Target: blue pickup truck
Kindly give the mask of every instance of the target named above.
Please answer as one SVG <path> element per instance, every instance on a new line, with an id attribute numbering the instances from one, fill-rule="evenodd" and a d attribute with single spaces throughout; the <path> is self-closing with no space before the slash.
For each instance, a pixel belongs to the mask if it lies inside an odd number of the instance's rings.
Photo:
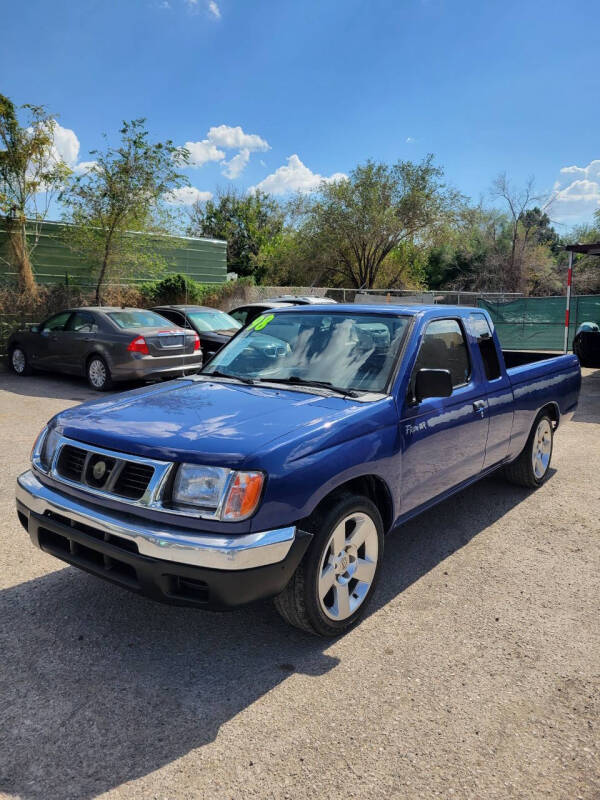
<path id="1" fill-rule="evenodd" d="M 288 623 L 323 636 L 336 636 L 360 620 L 375 589 L 383 555 L 385 534 L 434 504 L 501 467 L 509 480 L 535 490 L 548 476 L 555 430 L 576 409 L 581 379 L 577 357 L 502 351 L 488 315 L 477 308 L 442 306 L 333 306 L 284 307 L 264 314 L 236 334 L 199 374 L 105 398 L 69 409 L 52 418 L 34 443 L 31 469 L 17 478 L 17 512 L 34 545 L 62 560 L 145 596 L 175 604 L 222 610 L 270 596 Z"/>

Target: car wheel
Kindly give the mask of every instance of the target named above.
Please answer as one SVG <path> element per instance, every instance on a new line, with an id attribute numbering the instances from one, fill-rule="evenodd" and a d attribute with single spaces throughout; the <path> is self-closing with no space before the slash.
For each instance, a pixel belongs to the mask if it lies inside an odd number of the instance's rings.
<path id="1" fill-rule="evenodd" d="M 88 382 L 92 389 L 99 391 L 106 391 L 112 387 L 112 381 L 109 369 L 106 363 L 102 357 L 96 355 L 91 357 L 88 362 L 86 372 Z"/>
<path id="2" fill-rule="evenodd" d="M 344 494 L 339 496 L 301 526 L 315 535 L 304 558 L 286 588 L 275 600 L 276 609 L 289 624 L 314 634 L 331 637 L 344 633 L 356 624 L 364 614 L 377 584 L 383 552 L 383 524 L 377 506 L 367 497 Z"/>
<path id="3" fill-rule="evenodd" d="M 549 416 L 543 412 L 535 421 L 525 447 L 517 459 L 505 468 L 505 475 L 511 483 L 529 488 L 537 488 L 543 483 L 547 476 L 551 460 L 553 448 L 553 423 Z"/>
<path id="4" fill-rule="evenodd" d="M 22 376 L 31 374 L 32 370 L 25 352 L 19 345 L 12 348 L 10 355 L 10 365 L 13 372 L 18 375 Z"/>

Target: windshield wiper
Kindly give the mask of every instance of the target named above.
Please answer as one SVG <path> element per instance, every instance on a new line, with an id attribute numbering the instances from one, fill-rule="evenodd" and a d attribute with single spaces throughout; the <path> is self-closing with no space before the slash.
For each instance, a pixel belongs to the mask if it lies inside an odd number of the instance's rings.
<path id="1" fill-rule="evenodd" d="M 294 385 L 320 388 L 324 388 L 344 396 L 354 397 L 358 397 L 360 393 L 352 389 L 346 389 L 333 385 L 332 382 L 306 379 L 293 375 L 286 378 L 257 378 L 261 382 L 266 382 L 288 384 Z"/>
<path id="2" fill-rule="evenodd" d="M 255 379 L 243 377 L 235 374 L 226 373 L 218 370 L 215 370 L 211 372 L 203 372 L 199 374 L 205 375 L 211 377 L 217 377 L 233 379 L 249 385 L 255 385 L 256 383 Z"/>

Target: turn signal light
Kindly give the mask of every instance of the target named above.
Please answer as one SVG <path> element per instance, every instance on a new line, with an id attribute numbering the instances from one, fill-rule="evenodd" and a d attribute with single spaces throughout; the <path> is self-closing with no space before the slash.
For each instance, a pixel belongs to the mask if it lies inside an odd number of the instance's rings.
<path id="1" fill-rule="evenodd" d="M 130 342 L 127 348 L 128 351 L 142 354 L 149 355 L 149 351 L 147 343 L 143 336 L 139 336 Z"/>
<path id="2" fill-rule="evenodd" d="M 253 513 L 259 502 L 263 485 L 264 475 L 262 472 L 237 472 L 234 481 L 229 490 L 222 516 L 222 520 L 238 520 L 245 519 Z"/>

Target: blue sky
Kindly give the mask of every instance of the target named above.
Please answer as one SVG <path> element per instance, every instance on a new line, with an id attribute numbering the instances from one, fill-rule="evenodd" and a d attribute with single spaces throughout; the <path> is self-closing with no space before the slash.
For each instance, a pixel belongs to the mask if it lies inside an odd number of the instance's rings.
<path id="1" fill-rule="evenodd" d="M 493 177 L 505 169 L 516 185 L 534 174 L 539 194 L 559 193 L 549 212 L 562 228 L 587 219 L 600 204 L 599 70 L 600 6 L 596 0 L 563 2 L 442 0 L 136 0 L 26 0 L 3 7 L 0 90 L 17 102 L 41 103 L 58 116 L 57 147 L 74 166 L 89 159 L 88 151 L 99 145 L 104 130 L 115 140 L 120 120 L 145 116 L 153 137 L 189 144 L 197 164 L 188 174 L 195 190 L 178 199 L 190 200 L 230 184 L 243 189 L 258 185 L 281 194 L 294 189 L 309 190 L 320 178 L 345 174 L 361 160 L 420 159 L 431 151 L 453 185 L 476 200 L 487 195 Z"/>

